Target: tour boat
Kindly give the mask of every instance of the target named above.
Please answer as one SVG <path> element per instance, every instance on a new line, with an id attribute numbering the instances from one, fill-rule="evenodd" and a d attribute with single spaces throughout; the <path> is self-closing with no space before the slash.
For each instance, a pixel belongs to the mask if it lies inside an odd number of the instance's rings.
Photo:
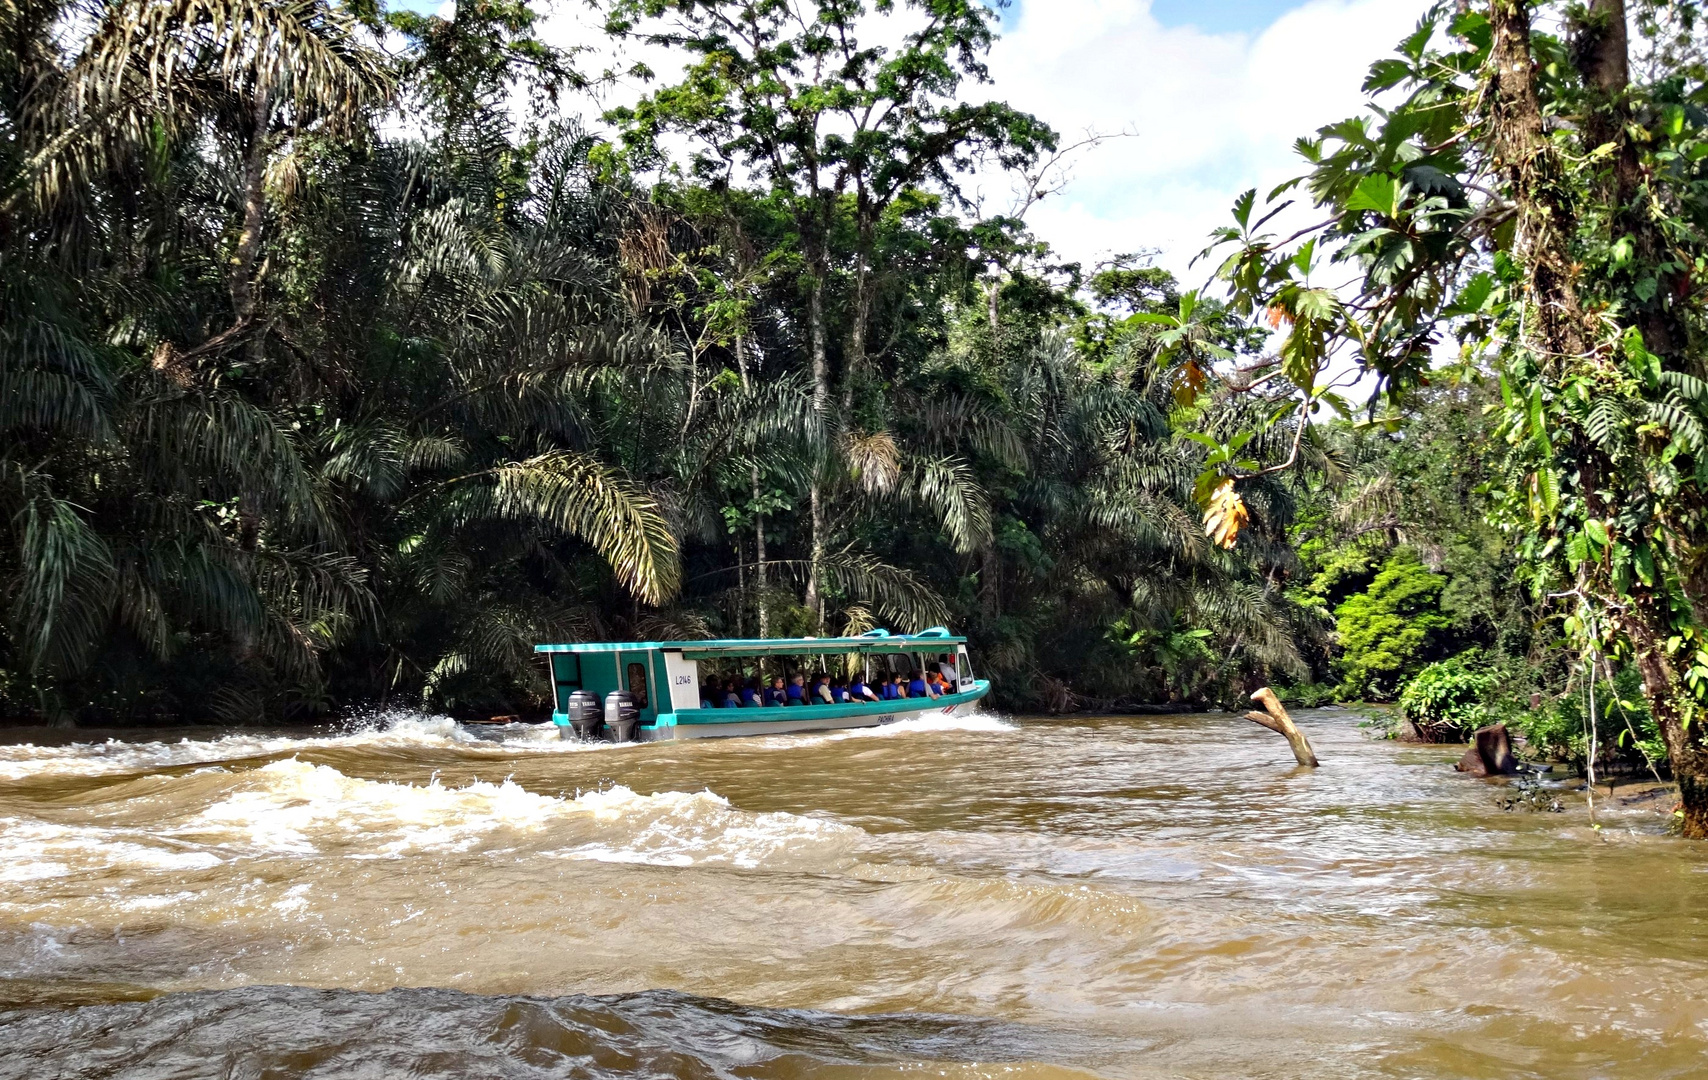
<path id="1" fill-rule="evenodd" d="M 991 688 L 988 681 L 973 678 L 964 639 L 939 626 L 910 636 L 877 629 L 855 637 L 536 645 L 549 661 L 554 701 L 553 720 L 565 738 L 606 738 L 615 741 L 726 737 L 874 727 L 906 719 L 969 713 Z M 912 671 L 939 671 L 948 689 L 938 697 L 922 696 L 876 701 L 756 707 L 707 707 L 718 703 L 702 696 L 701 667 L 714 679 L 759 677 L 765 686 L 773 676 L 813 675 L 819 671 L 859 673 L 874 683 L 886 673 L 905 677 Z"/>

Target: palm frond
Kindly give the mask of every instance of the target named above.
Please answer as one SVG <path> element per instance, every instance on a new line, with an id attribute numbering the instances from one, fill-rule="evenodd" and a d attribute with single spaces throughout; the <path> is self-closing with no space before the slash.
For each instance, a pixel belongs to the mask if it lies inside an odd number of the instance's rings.
<path id="1" fill-rule="evenodd" d="M 913 571 L 888 564 L 868 553 L 846 549 L 826 556 L 819 568 L 826 584 L 850 596 L 876 612 L 901 631 L 914 632 L 945 623 L 948 618 L 947 608 L 942 599 Z"/>
<path id="2" fill-rule="evenodd" d="M 647 604 L 660 604 L 675 594 L 681 582 L 677 543 L 657 499 L 590 456 L 570 451 L 557 451 L 503 465 L 450 483 L 456 497 L 450 511 L 463 521 L 486 517 L 543 523 L 586 541 L 603 557 L 621 582 Z"/>
<path id="3" fill-rule="evenodd" d="M 934 511 L 957 552 L 970 553 L 988 545 L 991 539 L 991 517 L 988 497 L 980 485 L 972 468 L 965 460 L 956 456 L 946 456 L 914 460 L 899 490 L 900 494 Z"/>

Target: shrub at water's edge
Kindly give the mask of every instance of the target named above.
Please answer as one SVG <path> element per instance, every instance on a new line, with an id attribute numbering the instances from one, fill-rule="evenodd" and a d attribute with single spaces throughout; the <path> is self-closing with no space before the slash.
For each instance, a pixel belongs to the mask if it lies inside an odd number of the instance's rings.
<path id="1" fill-rule="evenodd" d="M 1630 668 L 1617 671 L 1611 683 L 1602 676 L 1591 685 L 1581 669 L 1558 690 L 1541 688 L 1535 667 L 1519 661 L 1491 658 L 1477 650 L 1469 651 L 1425 667 L 1401 692 L 1397 710 L 1371 722 L 1387 736 L 1441 743 L 1466 741 L 1480 726 L 1503 723 L 1517 739 L 1521 754 L 1533 761 L 1563 764 L 1576 774 L 1584 773 L 1590 756 L 1590 714 L 1593 693 L 1596 767 L 1598 771 L 1665 774 L 1665 750 L 1641 692 L 1639 674 Z"/>
<path id="2" fill-rule="evenodd" d="M 1421 740 L 1432 742 L 1461 742 L 1488 720 L 1490 713 L 1486 702 L 1495 683 L 1494 673 L 1486 670 L 1475 670 L 1460 656 L 1426 666 L 1405 688 L 1399 697 L 1400 715 Z"/>

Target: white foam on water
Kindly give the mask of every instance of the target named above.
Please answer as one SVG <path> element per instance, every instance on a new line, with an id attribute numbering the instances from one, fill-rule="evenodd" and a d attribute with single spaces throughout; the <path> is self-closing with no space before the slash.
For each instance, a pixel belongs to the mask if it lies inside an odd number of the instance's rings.
<path id="1" fill-rule="evenodd" d="M 415 785 L 349 777 L 334 768 L 292 758 L 234 775 L 237 787 L 172 831 L 171 835 L 242 854 L 304 856 L 334 853 L 358 859 L 391 859 L 419 853 L 468 852 L 494 833 L 537 834 L 554 845 L 566 834 L 572 843 L 544 852 L 551 857 L 675 865 L 717 863 L 754 868 L 782 851 L 830 845 L 840 851 L 865 835 L 860 830 L 833 822 L 784 813 L 751 813 L 733 809 L 726 799 L 710 791 L 642 794 L 621 785 L 568 798 L 529 792 L 508 779 L 500 783 L 477 781 L 454 789 L 437 782 Z"/>
<path id="2" fill-rule="evenodd" d="M 619 804 L 637 798 L 652 800 L 623 817 L 623 828 L 594 841 L 553 853 L 567 859 L 666 866 L 723 865 L 754 870 L 781 860 L 821 862 L 843 856 L 867 838 L 863 830 L 838 822 L 782 812 L 756 813 L 734 810 L 723 797 L 705 791 L 691 795 L 676 792 L 638 798 L 625 787 L 595 796 L 584 796 L 580 799 L 618 797 Z"/>
<path id="3" fill-rule="evenodd" d="M 213 852 L 152 840 L 139 832 L 88 826 L 68 826 L 6 817 L 0 820 L 0 882 L 24 882 L 66 877 L 76 873 L 113 870 L 180 873 L 210 869 L 221 864 L 222 859 Z"/>
<path id="4" fill-rule="evenodd" d="M 763 742 L 768 747 L 810 746 L 855 739 L 888 738 L 915 734 L 955 732 L 986 733 L 1008 733 L 1020 730 L 1018 724 L 991 714 L 982 712 L 946 714 L 936 711 L 874 727 L 858 728 L 806 735 L 770 737 Z"/>
<path id="5" fill-rule="evenodd" d="M 531 792 L 511 781 L 476 781 L 460 786 L 379 781 L 348 776 L 334 767 L 289 757 L 255 768 L 158 777 L 161 784 L 197 791 L 195 804 L 181 807 L 171 819 L 127 826 L 63 825 L 28 817 L 0 818 L 0 882 L 20 883 L 119 871 L 142 876 L 207 870 L 235 859 L 336 857 L 369 861 L 474 851 L 491 841 L 495 850 L 513 852 L 519 847 L 547 858 L 678 866 L 716 864 L 752 869 L 777 861 L 818 865 L 842 857 L 867 838 L 863 830 L 833 821 L 787 813 L 756 813 L 737 809 L 712 791 L 640 793 L 621 785 L 568 797 Z"/>
<path id="6" fill-rule="evenodd" d="M 208 765 L 321 750 L 447 750 L 484 757 L 546 753 L 578 753 L 627 750 L 640 746 L 564 740 L 556 724 L 508 724 L 471 729 L 446 716 L 404 711 L 388 711 L 361 718 L 347 731 L 335 734 L 304 736 L 237 732 L 208 739 L 138 742 L 116 740 L 62 745 L 0 744 L 0 780 L 19 780 L 52 775 L 99 776 L 144 773 L 190 765 Z M 935 711 L 882 726 L 803 735 L 780 735 L 754 740 L 760 748 L 796 747 L 830 741 L 935 732 L 1004 732 L 1018 729 L 1014 723 L 980 711 L 948 715 Z"/>
<path id="7" fill-rule="evenodd" d="M 412 749 L 451 749 L 467 753 L 501 755 L 517 752 L 587 752 L 606 748 L 605 744 L 562 740 L 555 724 L 510 724 L 488 728 L 478 733 L 448 717 L 408 712 L 388 712 L 366 717 L 345 733 L 316 736 L 262 735 L 238 732 L 210 739 L 182 739 L 177 741 L 77 743 L 59 746 L 27 744 L 0 745 L 0 779 L 21 780 L 40 775 L 102 776 L 292 754 L 308 750 Z"/>
<path id="8" fill-rule="evenodd" d="M 237 844 L 251 852 L 311 855 L 327 843 L 355 847 L 369 857 L 394 857 L 418 850 L 463 850 L 496 828 L 535 829 L 570 809 L 565 800 L 526 791 L 509 780 L 496 784 L 480 780 L 460 788 L 446 788 L 435 779 L 425 786 L 351 778 L 331 766 L 311 764 L 292 757 L 240 774 L 241 788 L 205 809 L 179 830 L 179 835 L 200 835 L 217 842 Z"/>

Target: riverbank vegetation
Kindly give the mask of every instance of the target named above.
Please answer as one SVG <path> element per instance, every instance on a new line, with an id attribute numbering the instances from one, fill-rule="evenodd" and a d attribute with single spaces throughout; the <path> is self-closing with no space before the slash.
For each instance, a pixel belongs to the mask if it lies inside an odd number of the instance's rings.
<path id="1" fill-rule="evenodd" d="M 1396 700 L 1416 730 L 1445 738 L 1505 718 L 1541 753 L 1604 760 L 1679 772 L 1689 829 L 1708 830 L 1708 760 L 1695 717 L 1708 680 L 1703 618 L 1703 224 L 1703 36 L 1692 5 L 1641 2 L 1440 4 L 1367 82 L 1376 110 L 1302 140 L 1302 179 L 1243 199 L 1188 283 L 1135 254 L 1090 267 L 1064 262 L 1026 221 L 1080 151 L 985 80 L 995 16 L 981 6 L 918 0 L 877 15 L 850 4 L 620 0 L 605 7 L 610 37 L 680 59 L 621 108 L 599 106 L 597 64 L 542 39 L 539 10 L 520 0 L 461 4 L 447 18 L 323 0 L 22 0 L 0 10 L 0 708 L 15 720 L 308 719 L 399 699 L 472 715 L 540 707 L 532 644 L 545 640 L 835 633 L 949 623 L 969 634 L 1004 706 L 1031 710 L 1231 702 L 1272 683 L 1291 701 Z M 872 18 L 909 28 L 876 48 Z M 993 176 L 1013 183 L 1013 202 L 990 203 Z"/>

